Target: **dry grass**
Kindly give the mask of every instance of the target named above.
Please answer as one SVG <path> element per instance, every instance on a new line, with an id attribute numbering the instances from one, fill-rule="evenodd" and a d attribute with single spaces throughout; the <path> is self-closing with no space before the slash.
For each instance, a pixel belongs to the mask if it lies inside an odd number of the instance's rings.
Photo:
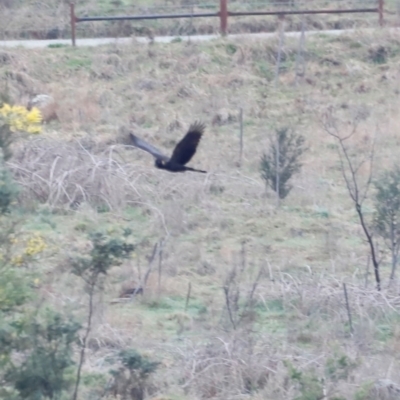
<path id="1" fill-rule="evenodd" d="M 291 363 L 305 374 L 310 373 L 324 381 L 323 386 L 327 393 L 336 394 L 340 393 L 350 400 L 364 383 L 373 382 L 378 378 L 396 380 L 397 358 L 391 356 L 398 346 L 398 338 L 384 339 L 388 326 L 397 326 L 399 320 L 397 295 L 377 294 L 375 290 L 361 289 L 359 281 L 348 286 L 354 326 L 354 335 L 349 334 L 347 316 L 341 284 L 334 278 L 328 276 L 316 278 L 305 272 L 294 278 L 287 274 L 283 274 L 273 282 L 263 284 L 257 292 L 258 318 L 254 325 L 245 324 L 233 332 L 220 331 L 211 321 L 213 309 L 208 310 L 208 321 L 174 313 L 166 309 L 154 319 L 148 320 L 141 307 L 130 306 L 122 320 L 112 319 L 112 326 L 103 323 L 100 330 L 94 333 L 94 341 L 98 344 L 91 357 L 91 363 L 103 358 L 115 348 L 134 345 L 153 357 L 162 358 L 164 366 L 157 375 L 150 391 L 186 398 L 248 398 L 261 399 L 273 396 L 279 399 L 294 398 L 299 389 L 295 381 L 289 379 L 287 363 Z M 356 366 L 345 379 L 338 383 L 326 370 L 327 360 L 344 355 Z M 145 327 L 150 328 L 146 338 L 137 339 Z M 207 324 L 213 325 L 211 332 L 198 331 Z M 220 309 L 214 311 L 214 316 L 222 313 Z"/>
<path id="2" fill-rule="evenodd" d="M 324 130 L 320 119 L 331 108 L 339 120 L 340 132 L 346 133 L 355 115 L 365 115 L 351 144 L 355 157 L 367 149 L 372 137 L 376 136 L 376 174 L 397 162 L 398 130 L 400 38 L 383 31 L 371 35 L 307 38 L 305 77 L 300 77 L 296 87 L 294 70 L 297 41 L 286 41 L 278 86 L 274 82 L 277 41 L 240 41 L 222 40 L 201 44 L 187 43 L 117 46 L 88 49 L 9 50 L 1 55 L 0 77 L 15 102 L 25 102 L 36 85 L 57 100 L 59 120 L 48 123 L 42 136 L 31 140 L 22 137 L 16 144 L 10 166 L 23 189 L 20 199 L 22 206 L 45 202 L 27 217 L 25 230 L 40 230 L 55 252 L 51 259 L 41 260 L 43 279 L 40 290 L 46 301 L 80 315 L 84 310 L 84 293 L 70 274 L 65 253 L 86 251 L 86 232 L 96 226 L 111 231 L 130 226 L 137 246 L 134 258 L 111 272 L 103 297 L 98 299 L 97 315 L 86 366 L 86 374 L 107 371 L 106 357 L 128 344 L 164 362 L 148 391 L 153 398 L 198 399 L 261 398 L 291 399 L 299 395 L 299 386 L 290 376 L 286 360 L 300 370 L 325 380 L 325 390 L 351 400 L 368 382 L 386 378 L 395 380 L 398 367 L 399 329 L 397 286 L 387 289 L 388 266 L 383 262 L 384 291 L 376 293 L 371 272 L 366 280 L 367 250 L 342 180 L 334 143 Z M 292 192 L 277 211 L 273 194 L 267 192 L 259 174 L 259 159 L 275 128 L 288 123 L 305 136 L 309 146 L 301 173 L 295 178 Z M 169 152 L 191 122 L 197 119 L 207 122 L 207 130 L 191 165 L 210 171 L 207 175 L 168 173 L 154 169 L 151 156 L 125 145 L 127 128 Z M 262 266 L 264 273 L 255 292 L 251 316 L 235 330 L 228 324 L 222 287 L 232 266 L 242 263 L 240 244 L 246 240 L 246 270 L 238 287 L 244 299 Z M 166 238 L 159 285 L 157 261 L 143 295 L 132 302 L 110 304 L 127 282 L 138 283 L 148 267 L 146 259 L 158 239 Z M 327 359 L 344 355 L 357 364 L 348 377 L 337 382 L 325 369 Z M 240 106 L 244 111 L 244 163 L 240 169 L 237 165 L 239 149 L 237 112 Z M 354 330 L 351 336 L 341 282 L 347 282 Z M 387 57 L 382 64 L 376 61 L 376 49 L 384 46 Z M 192 286 L 189 308 L 184 312 L 189 281 Z M 102 392 L 100 387 L 88 387 L 85 394 Z M 373 204 L 366 203 L 369 218 Z"/>
<path id="3" fill-rule="evenodd" d="M 113 156 L 114 146 L 110 146 L 105 153 L 98 155 L 92 153 L 92 144 L 78 141 L 72 144 L 66 143 L 60 146 L 60 142 L 55 140 L 38 139 L 27 143 L 15 153 L 13 162 L 9 164 L 19 184 L 25 188 L 21 201 L 28 201 L 36 198 L 39 202 L 48 204 L 52 210 L 63 206 L 76 207 L 85 202 L 94 205 L 107 206 L 109 210 L 125 207 L 129 204 L 139 203 L 143 198 L 135 188 L 135 183 L 140 177 L 140 171 L 132 170 L 121 164 Z"/>

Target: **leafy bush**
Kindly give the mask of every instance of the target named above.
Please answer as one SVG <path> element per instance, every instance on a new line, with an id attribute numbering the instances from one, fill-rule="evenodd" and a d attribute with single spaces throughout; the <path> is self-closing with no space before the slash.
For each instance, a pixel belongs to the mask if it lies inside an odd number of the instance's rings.
<path id="1" fill-rule="evenodd" d="M 389 53 L 387 48 L 381 45 L 377 46 L 376 48 L 376 46 L 369 49 L 369 57 L 372 62 L 376 64 L 385 64 L 388 60 Z"/>
<path id="2" fill-rule="evenodd" d="M 334 400 L 344 400 L 344 398 L 339 395 L 332 396 L 337 392 L 337 385 L 339 381 L 348 379 L 351 373 L 356 368 L 356 363 L 344 354 L 336 354 L 328 359 L 325 364 L 325 370 L 323 374 L 315 370 L 313 371 L 300 371 L 289 362 L 287 360 L 285 364 L 288 369 L 290 379 L 296 384 L 299 395 L 294 400 L 318 400 L 324 398 L 328 398 Z"/>
<path id="3" fill-rule="evenodd" d="M 144 398 L 144 393 L 149 376 L 156 371 L 159 363 L 154 361 L 150 361 L 147 357 L 141 355 L 134 349 L 125 349 L 120 351 L 117 357 L 117 360 L 111 360 L 119 362 L 120 367 L 116 370 L 111 370 L 110 372 L 114 379 L 111 389 L 114 393 L 114 395 L 119 395 L 122 399 L 141 400 Z"/>
<path id="4" fill-rule="evenodd" d="M 6 168 L 2 154 L 0 154 L 0 215 L 4 214 L 10 211 L 11 206 L 15 200 L 18 193 L 18 189 L 12 178 L 12 177 L 8 169 Z"/>
<path id="5" fill-rule="evenodd" d="M 301 372 L 290 364 L 288 364 L 289 369 L 289 373 L 290 379 L 297 383 L 299 389 L 300 395 L 294 399 L 297 400 L 316 400 L 324 398 L 323 387 L 321 379 L 315 374 L 310 372 L 310 373 Z"/>
<path id="6" fill-rule="evenodd" d="M 71 386 L 72 380 L 68 370 L 74 363 L 72 359 L 73 345 L 78 339 L 77 335 L 80 325 L 73 321 L 65 321 L 60 314 L 48 310 L 43 321 L 37 318 L 32 321 L 22 325 L 13 344 L 17 352 L 25 351 L 25 356 L 20 366 L 11 361 L 4 379 L 15 388 L 21 398 L 34 400 L 59 398 L 61 394 Z"/>
<path id="7" fill-rule="evenodd" d="M 142 379 L 147 378 L 150 374 L 154 372 L 159 364 L 158 362 L 154 362 L 149 360 L 148 358 L 141 355 L 134 349 L 123 349 L 119 354 L 120 359 L 122 363 L 130 372 L 137 371 Z"/>

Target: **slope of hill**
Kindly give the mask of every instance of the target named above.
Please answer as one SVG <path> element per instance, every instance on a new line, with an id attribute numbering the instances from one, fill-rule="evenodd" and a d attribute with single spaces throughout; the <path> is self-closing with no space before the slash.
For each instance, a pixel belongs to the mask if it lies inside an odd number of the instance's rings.
<path id="1" fill-rule="evenodd" d="M 289 39 L 284 44 L 278 81 L 275 77 L 278 41 L 222 39 L 207 43 L 137 44 L 88 48 L 14 49 L 0 52 L 1 89 L 12 102 L 23 103 L 36 92 L 54 96 L 58 119 L 47 124 L 41 137 L 19 139 L 9 164 L 22 189 L 19 206 L 25 221 L 21 233 L 21 247 L 35 231 L 48 245 L 29 266 L 40 273 L 38 291 L 44 302 L 84 318 L 84 293 L 70 273 L 67 254 L 87 251 L 87 232 L 100 228 L 111 234 L 123 228 L 130 228 L 136 248 L 133 258 L 112 270 L 97 304 L 88 358 L 84 368 L 86 378 L 83 398 L 93 398 L 104 390 L 95 378 L 107 370 L 105 359 L 117 349 L 131 345 L 163 362 L 147 391 L 156 399 L 239 398 L 316 399 L 321 388 L 344 399 L 367 399 L 368 384 L 379 378 L 389 377 L 398 368 L 399 324 L 396 284 L 387 290 L 390 261 L 385 257 L 381 265 L 384 292 L 376 292 L 371 269 L 367 274 L 368 249 L 342 177 L 336 143 L 326 132 L 323 122 L 327 115 L 335 115 L 339 132 L 347 135 L 357 121 L 357 131 L 350 144 L 352 158 L 368 154 L 371 142 L 375 140 L 374 177 L 398 161 L 400 36 L 382 31 L 338 37 L 316 36 L 308 39 L 299 60 L 297 40 Z M 274 195 L 260 177 L 260 159 L 275 131 L 285 126 L 304 136 L 308 147 L 300 173 L 294 177 L 292 192 L 277 209 Z M 150 155 L 128 146 L 126 134 L 129 129 L 169 153 L 191 123 L 199 118 L 208 126 L 191 165 L 209 171 L 208 175 L 172 174 L 155 169 Z M 136 285 L 144 275 L 155 242 L 165 240 L 161 259 L 155 262 L 142 297 L 132 302 L 112 302 L 122 290 Z M 244 145 L 243 164 L 239 167 L 239 109 L 243 109 Z M 341 282 L 347 282 L 354 328 L 351 335 Z M 373 219 L 373 190 L 365 204 L 366 218 Z M 368 176 L 367 168 L 359 170 L 362 183 Z M 315 397 L 304 397 L 315 389 Z M 231 288 L 231 298 L 223 288 Z"/>

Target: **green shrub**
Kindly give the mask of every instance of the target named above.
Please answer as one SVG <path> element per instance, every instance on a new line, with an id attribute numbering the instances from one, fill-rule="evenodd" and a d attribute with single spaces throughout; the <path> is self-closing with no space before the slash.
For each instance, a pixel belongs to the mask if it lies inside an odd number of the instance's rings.
<path id="1" fill-rule="evenodd" d="M 4 161 L 2 154 L 0 154 L 0 215 L 8 213 L 17 196 L 18 192 L 18 187 L 14 182 L 10 172 L 6 167 Z"/>
<path id="2" fill-rule="evenodd" d="M 300 161 L 301 156 L 306 149 L 304 145 L 305 141 L 304 137 L 293 132 L 290 132 L 289 128 L 277 129 L 275 137 L 272 139 L 268 152 L 262 155 L 260 167 L 262 177 L 268 186 L 275 191 L 280 199 L 284 199 L 289 193 L 292 188 L 289 182 L 293 175 L 299 172 L 302 165 Z"/>
<path id="3" fill-rule="evenodd" d="M 120 368 L 109 371 L 113 377 L 114 381 L 111 389 L 113 390 L 115 395 L 119 395 L 122 399 L 143 400 L 145 389 L 148 384 L 148 379 L 151 374 L 155 372 L 159 364 L 158 362 L 152 361 L 138 353 L 135 349 L 124 349 L 118 353 L 116 360 L 111 359 L 112 362 L 118 362 Z"/>
<path id="4" fill-rule="evenodd" d="M 71 375 L 68 370 L 74 363 L 72 359 L 73 351 L 73 345 L 78 339 L 79 324 L 73 321 L 65 321 L 60 314 L 48 310 L 42 322 L 39 317 L 26 324 L 20 332 L 14 344 L 17 351 L 25 350 L 26 357 L 20 365 L 11 364 L 5 376 L 6 381 L 12 384 L 22 399 L 40 400 L 45 399 L 58 399 L 62 393 L 70 387 L 72 383 Z"/>

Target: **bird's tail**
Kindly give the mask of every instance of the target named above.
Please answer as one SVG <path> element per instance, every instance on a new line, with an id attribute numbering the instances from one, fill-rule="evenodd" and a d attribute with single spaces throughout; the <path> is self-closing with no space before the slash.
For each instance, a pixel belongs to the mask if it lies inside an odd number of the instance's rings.
<path id="1" fill-rule="evenodd" d="M 202 173 L 207 173 L 207 171 L 196 169 L 189 167 L 185 167 L 185 170 L 190 171 Z"/>

